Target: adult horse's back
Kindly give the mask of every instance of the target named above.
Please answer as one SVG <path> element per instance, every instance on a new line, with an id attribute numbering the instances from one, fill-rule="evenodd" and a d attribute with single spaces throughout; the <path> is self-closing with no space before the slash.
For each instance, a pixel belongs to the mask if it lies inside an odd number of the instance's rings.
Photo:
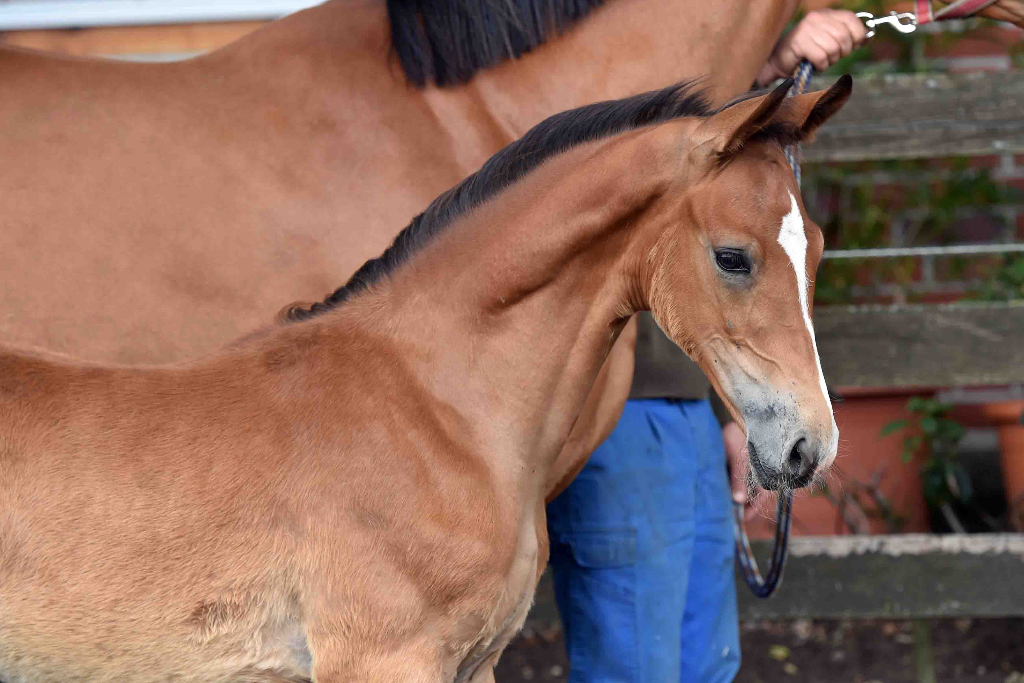
<path id="1" fill-rule="evenodd" d="M 409 86 L 398 62 L 415 65 L 418 45 L 396 44 L 393 52 L 386 4 L 336 0 L 273 24 L 216 53 L 182 63 L 152 65 L 62 58 L 21 50 L 0 50 L 0 197 L 0 338 L 18 344 L 38 345 L 88 359 L 145 362 L 174 360 L 209 351 L 259 324 L 286 298 L 314 300 L 386 245 L 414 211 L 544 117 L 584 103 L 623 96 L 705 73 L 718 103 L 750 85 L 795 1 L 702 3 L 656 0 L 611 0 L 571 26 L 572 16 L 561 19 L 565 33 L 517 60 L 481 72 L 465 85 L 442 89 Z M 398 26 L 416 24 L 416 2 L 391 2 Z M 468 76 L 473 60 L 450 74 L 447 81 Z M 489 7 L 480 0 L 453 0 L 452 6 Z M 429 76 L 434 55 L 419 54 Z M 474 56 L 481 66 L 496 60 L 493 54 Z"/>

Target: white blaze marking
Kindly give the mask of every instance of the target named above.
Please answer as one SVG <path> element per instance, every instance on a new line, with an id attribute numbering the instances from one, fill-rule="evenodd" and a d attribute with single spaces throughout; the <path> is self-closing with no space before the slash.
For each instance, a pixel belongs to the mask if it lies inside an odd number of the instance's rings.
<path id="1" fill-rule="evenodd" d="M 789 257 L 795 271 L 797 281 L 799 302 L 804 323 L 811 341 L 819 380 L 820 388 L 826 404 L 831 405 L 823 375 L 808 305 L 808 286 L 806 272 L 806 257 L 808 246 L 803 220 L 795 197 L 790 193 L 791 209 L 783 218 L 778 238 L 778 242 Z M 830 448 L 828 456 L 834 455 L 837 447 L 838 429 L 833 416 Z"/>

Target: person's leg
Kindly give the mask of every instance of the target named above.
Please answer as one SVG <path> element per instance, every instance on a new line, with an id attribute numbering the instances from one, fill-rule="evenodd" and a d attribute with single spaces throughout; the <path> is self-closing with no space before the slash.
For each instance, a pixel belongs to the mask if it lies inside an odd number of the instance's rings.
<path id="1" fill-rule="evenodd" d="M 690 431 L 676 401 L 661 400 L 629 401 L 615 430 L 565 492 L 548 506 L 551 560 L 556 596 L 563 619 L 571 668 L 569 680 L 577 683 L 673 681 L 681 668 L 680 648 L 692 544 L 695 538 L 693 520 L 696 490 L 696 456 L 692 451 Z"/>
<path id="2" fill-rule="evenodd" d="M 707 402 L 685 402 L 682 406 L 693 433 L 694 448 L 698 458 L 695 515 L 696 535 L 690 563 L 690 576 L 681 635 L 682 664 L 680 682 L 685 683 L 716 683 L 732 681 L 740 667 L 739 635 L 734 566 L 734 544 L 730 489 L 720 428 Z"/>

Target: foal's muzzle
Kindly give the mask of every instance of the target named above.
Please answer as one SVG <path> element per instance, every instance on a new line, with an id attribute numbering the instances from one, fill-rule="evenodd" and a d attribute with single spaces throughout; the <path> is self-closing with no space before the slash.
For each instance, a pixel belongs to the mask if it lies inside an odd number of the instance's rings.
<path id="1" fill-rule="evenodd" d="M 755 483 L 768 490 L 787 490 L 801 488 L 810 484 L 818 465 L 826 456 L 825 448 L 817 440 L 799 434 L 785 450 L 776 467 L 772 465 L 757 449 L 752 442 L 748 443 L 748 449 L 751 469 L 755 477 Z"/>

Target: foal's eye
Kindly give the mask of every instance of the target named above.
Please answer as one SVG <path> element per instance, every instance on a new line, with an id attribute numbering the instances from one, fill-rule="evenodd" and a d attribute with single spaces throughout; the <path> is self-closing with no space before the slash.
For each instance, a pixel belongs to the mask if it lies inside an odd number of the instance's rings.
<path id="1" fill-rule="evenodd" d="M 730 273 L 745 273 L 749 274 L 751 271 L 751 264 L 746 254 L 740 250 L 730 249 L 722 249 L 715 252 L 716 263 L 721 270 Z"/>

